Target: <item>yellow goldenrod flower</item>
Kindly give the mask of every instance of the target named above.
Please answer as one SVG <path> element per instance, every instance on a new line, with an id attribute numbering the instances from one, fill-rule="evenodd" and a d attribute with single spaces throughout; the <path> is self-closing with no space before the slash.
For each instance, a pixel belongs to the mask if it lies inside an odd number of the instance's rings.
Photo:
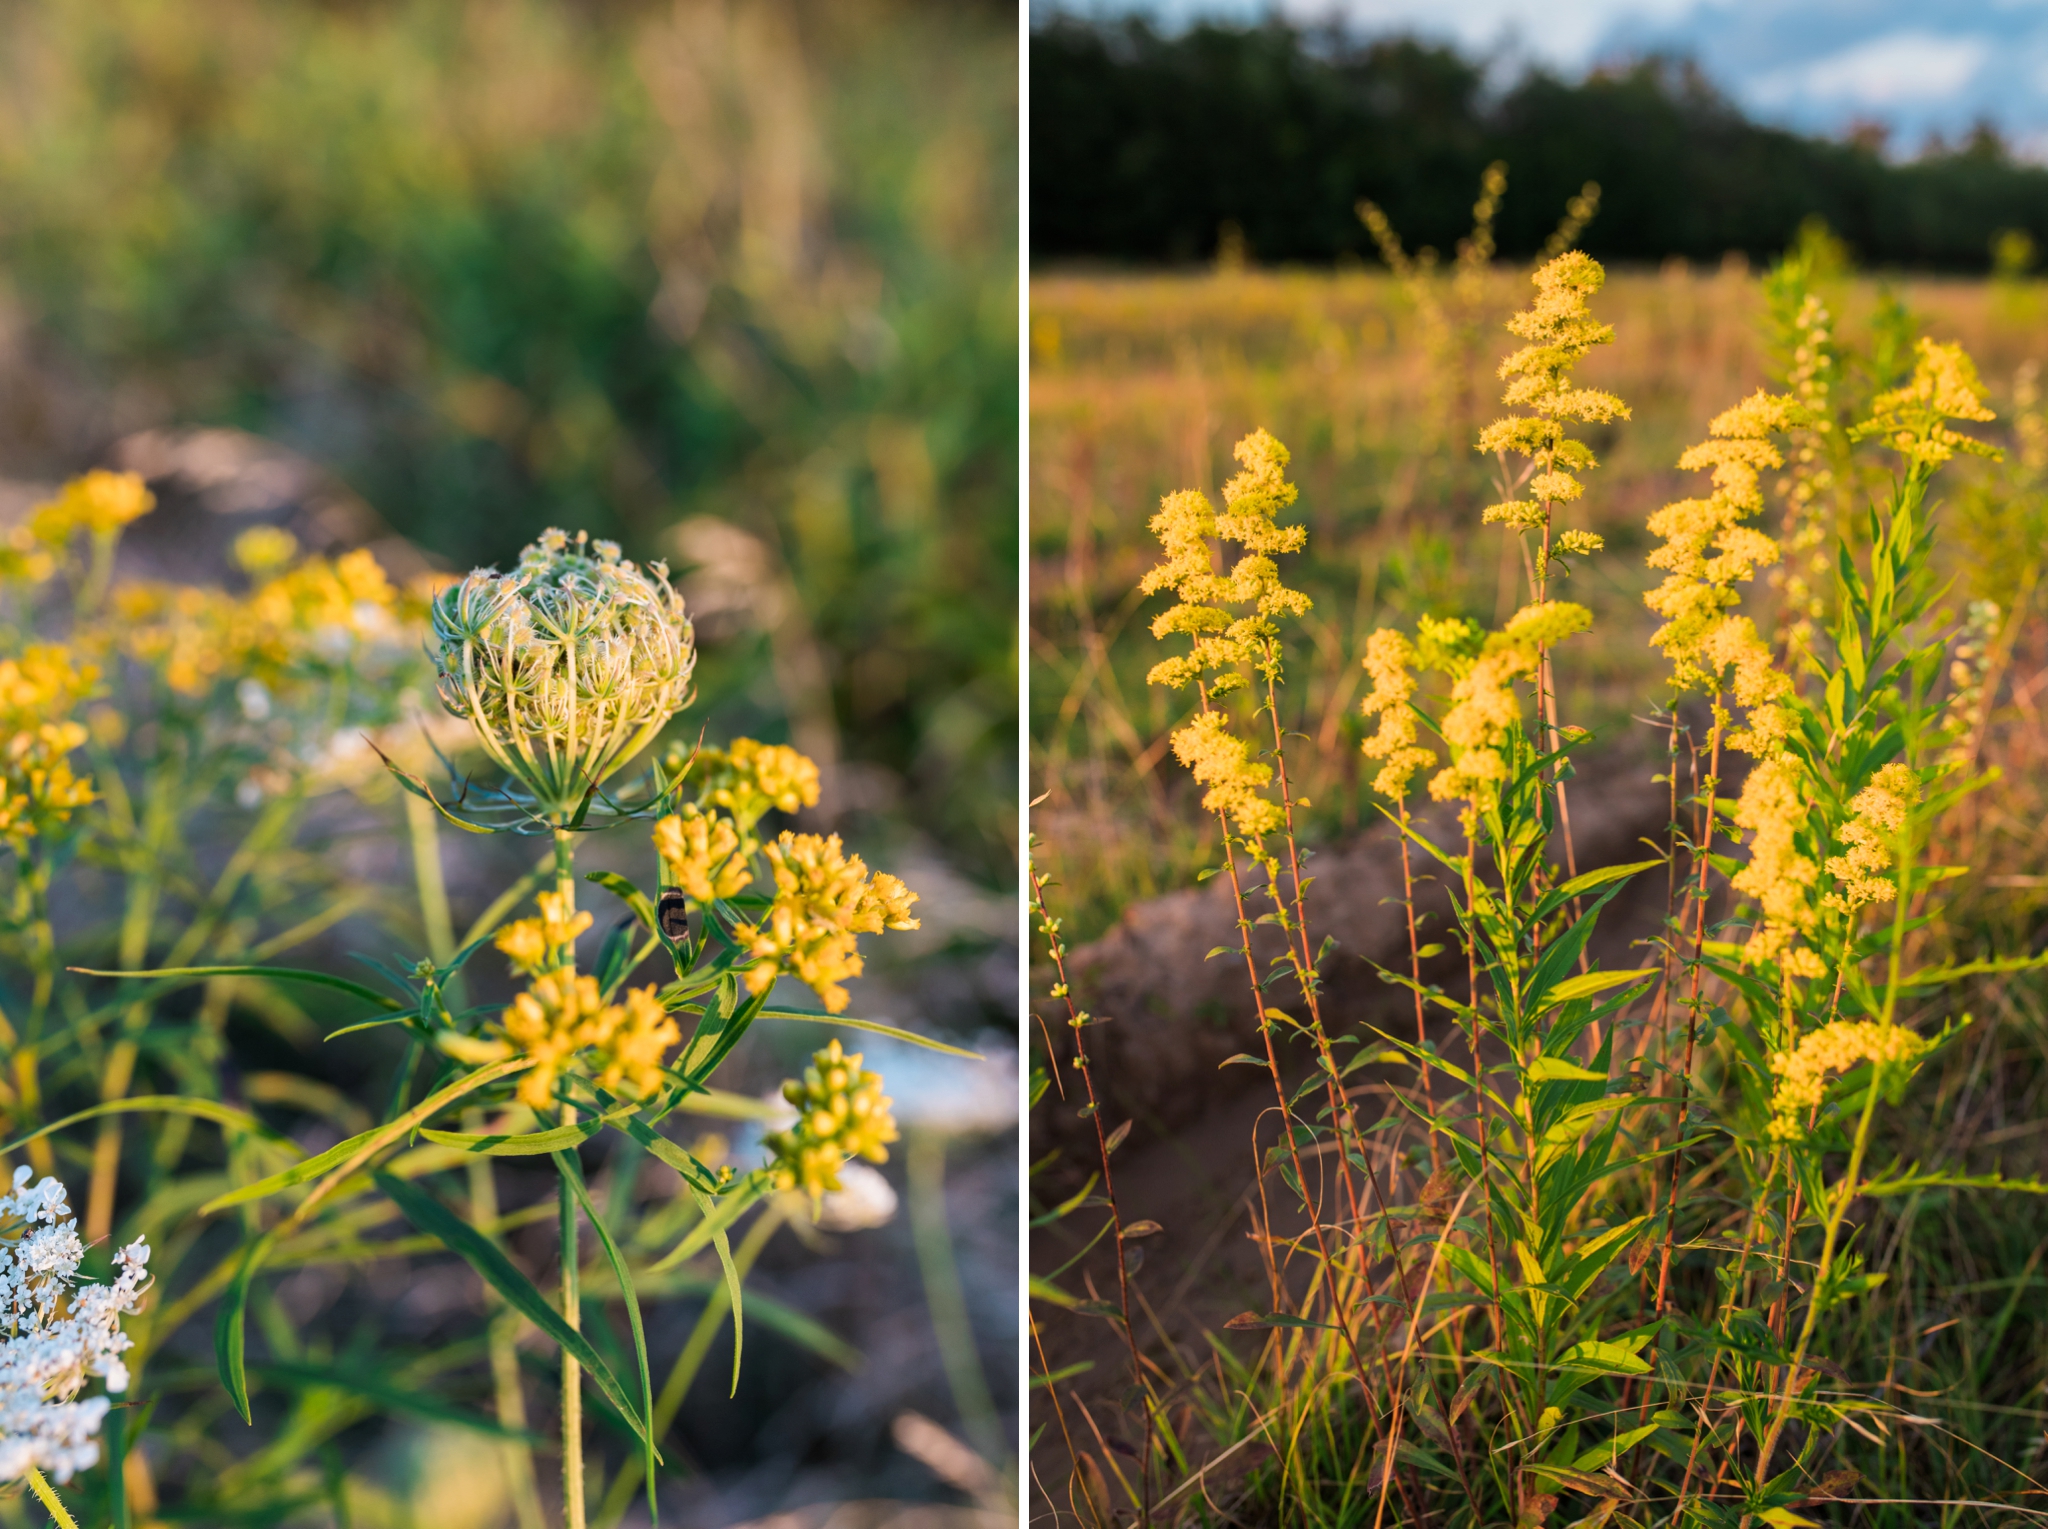
<path id="1" fill-rule="evenodd" d="M 1499 750 L 1511 730 L 1521 723 L 1521 705 L 1513 681 L 1536 673 L 1542 651 L 1591 626 L 1591 612 L 1571 602 L 1545 601 L 1522 608 L 1501 631 L 1486 636 L 1476 659 L 1454 683 L 1451 708 L 1445 713 L 1440 730 L 1451 751 L 1451 764 L 1432 778 L 1428 790 L 1436 801 L 1463 800 L 1477 808 L 1490 802 L 1507 775 L 1507 765 Z"/>
<path id="2" fill-rule="evenodd" d="M 1903 387 L 1881 394 L 1873 401 L 1871 418 L 1851 428 L 1851 439 L 1878 438 L 1906 459 L 1909 470 L 1936 467 L 1962 452 L 1996 459 L 2002 456 L 2000 449 L 1948 428 L 1947 420 L 1987 422 L 1997 417 L 1983 402 L 1983 389 L 1973 362 L 1959 343 L 1940 344 L 1924 336 L 1917 342 L 1918 360 L 1911 378 Z"/>
<path id="3" fill-rule="evenodd" d="M 736 925 L 733 935 L 741 950 L 753 958 L 743 977 L 751 993 L 765 992 L 783 972 L 791 972 L 814 989 L 830 1013 L 840 1013 L 850 1000 L 842 982 L 863 972 L 856 935 L 920 927 L 908 910 L 918 898 L 898 878 L 882 872 L 871 879 L 860 855 L 846 855 L 839 837 L 785 832 L 764 849 L 777 889 L 761 923 Z"/>
<path id="4" fill-rule="evenodd" d="M 1273 557 L 1303 549 L 1307 527 L 1278 525 L 1276 515 L 1295 501 L 1297 491 L 1283 476 L 1290 453 L 1263 429 L 1238 442 L 1233 453 L 1244 470 L 1225 483 L 1225 512 L 1218 516 L 1204 494 L 1189 490 L 1166 496 L 1150 523 L 1167 556 L 1140 581 L 1144 594 L 1171 589 L 1178 603 L 1153 621 L 1152 632 L 1159 639 L 1180 632 L 1193 638 L 1192 652 L 1157 663 L 1148 674 L 1148 683 L 1179 688 L 1209 672 L 1232 669 L 1245 662 L 1277 666 L 1275 615 L 1302 615 L 1311 607 L 1308 597 L 1283 585 Z M 1247 554 L 1222 575 L 1212 572 L 1211 539 L 1243 546 Z M 1227 606 L 1250 606 L 1248 613 L 1234 617 Z"/>
<path id="5" fill-rule="evenodd" d="M 507 1040 L 537 1064 L 522 1075 L 517 1096 L 536 1111 L 552 1105 L 555 1082 L 572 1066 L 583 1063 L 599 1087 L 640 1099 L 659 1087 L 661 1058 L 680 1038 L 680 1029 L 662 1006 L 652 985 L 628 993 L 624 1004 L 603 1004 L 595 978 L 560 969 L 537 976 L 504 1012 L 500 1022 Z"/>
<path id="6" fill-rule="evenodd" d="M 93 782 L 74 773 L 68 756 L 87 741 L 87 729 L 71 715 L 94 690 L 100 674 L 96 666 L 80 662 L 71 649 L 61 644 L 34 644 L 15 657 L 0 660 L 0 834 L 20 854 L 30 839 L 52 832 L 68 822 L 72 813 L 96 800 Z"/>
<path id="7" fill-rule="evenodd" d="M 1260 793 L 1272 782 L 1272 766 L 1255 760 L 1250 743 L 1230 733 L 1226 719 L 1218 712 L 1204 710 L 1171 735 L 1174 754 L 1200 784 L 1208 787 L 1202 807 L 1232 823 L 1240 836 L 1253 841 L 1280 829 L 1285 817 L 1280 807 Z"/>
<path id="8" fill-rule="evenodd" d="M 899 1137 L 880 1075 L 862 1068 L 862 1053 L 845 1053 L 836 1037 L 815 1054 L 802 1080 L 784 1082 L 783 1096 L 800 1114 L 789 1129 L 768 1135 L 763 1142 L 774 1156 L 768 1168 L 774 1189 L 784 1192 L 802 1190 L 816 1203 L 824 1193 L 840 1190 L 839 1170 L 849 1160 L 857 1157 L 876 1164 L 887 1161 L 887 1145 Z"/>
<path id="9" fill-rule="evenodd" d="M 1530 343 L 1506 357 L 1498 373 L 1508 384 L 1502 399 L 1510 407 L 1532 411 L 1503 418 L 1482 430 L 1478 447 L 1484 453 L 1516 453 L 1529 459 L 1534 474 L 1524 489 L 1530 497 L 1488 507 L 1483 516 L 1485 523 L 1503 523 L 1524 531 L 1548 525 L 1551 505 L 1578 499 L 1584 488 L 1573 474 L 1598 465 L 1590 447 L 1566 434 L 1567 422 L 1601 423 L 1630 418 L 1628 407 L 1615 395 L 1574 385 L 1572 370 L 1592 349 L 1611 342 L 1613 330 L 1593 319 L 1586 301 L 1604 285 L 1604 269 L 1587 255 L 1574 251 L 1555 257 L 1531 276 L 1538 293 L 1531 306 L 1508 320 L 1509 331 Z"/>
<path id="10" fill-rule="evenodd" d="M 694 768 L 700 772 L 699 803 L 723 808 L 735 818 L 740 833 L 747 836 L 770 808 L 790 814 L 819 802 L 820 775 L 815 763 L 797 750 L 783 745 L 766 745 L 749 738 L 738 738 L 727 751 L 710 748 L 699 750 Z"/>
<path id="11" fill-rule="evenodd" d="M 1435 761 L 1433 752 L 1418 745 L 1416 719 L 1409 703 L 1418 685 L 1411 671 L 1417 654 L 1407 638 L 1395 629 L 1377 629 L 1368 640 L 1363 665 L 1374 680 L 1374 688 L 1361 705 L 1362 715 L 1379 718 L 1377 731 L 1361 745 L 1366 757 L 1386 761 L 1372 784 L 1375 791 L 1398 800 L 1406 797 L 1415 771 Z"/>
<path id="12" fill-rule="evenodd" d="M 1808 416 L 1796 399 L 1759 392 L 1712 420 L 1709 440 L 1684 451 L 1678 465 L 1685 471 L 1712 469 L 1713 490 L 1707 499 L 1682 499 L 1653 513 L 1647 527 L 1665 543 L 1648 556 L 1649 565 L 1666 571 L 1664 583 L 1644 596 L 1645 604 L 1665 620 L 1651 640 L 1672 661 L 1674 685 L 1718 690 L 1727 665 L 1734 664 L 1760 705 L 1770 704 L 1784 688 L 1761 679 L 1756 667 L 1769 664 L 1769 653 L 1747 621 L 1727 614 L 1740 600 L 1733 586 L 1753 578 L 1757 568 L 1778 561 L 1778 543 L 1744 522 L 1763 508 L 1759 474 L 1783 464 L 1783 455 L 1771 436 L 1807 422 Z"/>
<path id="13" fill-rule="evenodd" d="M 566 963 L 565 955 L 572 947 L 577 937 L 593 925 L 593 916 L 587 911 L 568 912 L 566 896 L 556 891 L 542 891 L 538 896 L 539 916 L 508 923 L 494 936 L 494 943 L 516 969 L 529 975 Z"/>
<path id="14" fill-rule="evenodd" d="M 80 529 L 96 537 L 108 537 L 154 508 L 155 500 L 138 473 L 94 470 L 65 484 L 57 498 L 35 508 L 28 523 L 34 538 L 49 548 L 62 549 Z"/>
<path id="15" fill-rule="evenodd" d="M 528 789 L 541 813 L 565 816 L 644 746 L 689 698 L 696 656 L 693 629 L 662 564 L 641 570 L 610 543 L 550 530 L 524 551 L 512 574 L 479 569 L 436 596 L 432 610 L 442 700 L 451 712 L 472 722 L 485 753 Z"/>
<path id="16" fill-rule="evenodd" d="M 1898 761 L 1883 766 L 1872 780 L 1850 803 L 1851 817 L 1837 832 L 1841 841 L 1850 846 L 1846 853 L 1828 858 L 1825 869 L 1842 883 L 1842 891 L 1828 893 L 1823 901 L 1829 906 L 1849 913 L 1869 903 L 1893 901 L 1896 890 L 1893 881 L 1883 874 L 1893 865 L 1892 851 L 1921 797 L 1920 783 L 1911 769 Z"/>
<path id="17" fill-rule="evenodd" d="M 1862 1062 L 1874 1063 L 1879 1072 L 1878 1087 L 1899 1084 L 1902 1070 L 1907 1077 L 1930 1047 L 1924 1038 L 1900 1026 L 1872 1021 L 1836 1021 L 1803 1037 L 1793 1050 L 1773 1056 L 1770 1068 L 1779 1080 L 1772 1099 L 1773 1118 L 1768 1131 L 1773 1140 L 1794 1141 L 1804 1138 L 1807 1117 L 1824 1102 L 1829 1074 L 1844 1072 Z"/>
<path id="18" fill-rule="evenodd" d="M 653 839 L 664 873 L 664 883 L 678 887 L 702 905 L 733 896 L 753 883 L 753 872 L 743 851 L 740 835 L 730 820 L 706 815 L 692 805 L 679 814 L 663 817 L 655 826 Z"/>
<path id="19" fill-rule="evenodd" d="M 1791 975 L 1812 978 L 1825 970 L 1814 952 L 1797 943 L 1814 922 L 1809 893 L 1818 872 L 1811 859 L 1799 851 L 1798 837 L 1809 812 L 1804 772 L 1790 755 L 1769 754 L 1750 770 L 1735 810 L 1735 824 L 1750 834 L 1748 863 L 1732 879 L 1733 887 L 1756 901 L 1763 918 L 1746 943 L 1743 959 L 1756 966 L 1776 961 Z"/>
<path id="20" fill-rule="evenodd" d="M 279 527 L 263 525 L 250 528 L 239 535 L 232 546 L 232 555 L 238 566 L 254 578 L 267 578 L 286 568 L 297 554 L 299 543 L 291 533 Z"/>

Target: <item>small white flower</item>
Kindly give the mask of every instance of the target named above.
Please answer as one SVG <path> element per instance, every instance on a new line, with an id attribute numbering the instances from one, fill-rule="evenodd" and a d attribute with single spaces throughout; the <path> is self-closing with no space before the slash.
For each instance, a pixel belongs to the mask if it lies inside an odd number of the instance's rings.
<path id="1" fill-rule="evenodd" d="M 11 1191 L 0 1195 L 0 1481 L 16 1481 L 38 1468 L 61 1483 L 99 1462 L 97 1436 L 111 1404 L 106 1396 L 77 1399 L 89 1376 L 103 1376 L 109 1393 L 126 1391 L 130 1375 L 121 1356 L 132 1344 L 120 1328 L 120 1316 L 136 1311 L 148 1284 L 149 1248 L 140 1239 L 115 1253 L 116 1278 L 111 1285 L 74 1285 L 85 1248 L 76 1231 L 64 1185 L 50 1177 L 31 1185 L 32 1169 L 17 1167 Z"/>

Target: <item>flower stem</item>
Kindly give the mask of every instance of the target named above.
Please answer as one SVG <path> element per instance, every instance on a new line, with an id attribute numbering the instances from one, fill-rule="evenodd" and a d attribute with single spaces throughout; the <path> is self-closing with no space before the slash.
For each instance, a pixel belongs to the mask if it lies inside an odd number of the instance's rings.
<path id="1" fill-rule="evenodd" d="M 35 1495 L 50 1512 L 57 1529 L 79 1529 L 76 1520 L 71 1516 L 39 1469 L 30 1466 L 27 1477 L 28 1484 Z"/>
<path id="2" fill-rule="evenodd" d="M 562 1358 L 561 1407 L 564 1520 L 569 1529 L 586 1529 L 580 1364 L 565 1352 Z M 578 1207 L 566 1176 L 559 1185 L 560 1256 L 561 1260 L 560 1293 L 563 1319 L 572 1330 L 580 1330 Z M 555 891 L 563 903 L 561 915 L 566 922 L 574 913 L 573 840 L 567 828 L 559 825 L 554 830 Z M 573 943 L 553 954 L 557 965 L 573 973 L 575 959 Z M 561 1108 L 561 1125 L 576 1124 L 576 1106 L 565 1104 Z"/>

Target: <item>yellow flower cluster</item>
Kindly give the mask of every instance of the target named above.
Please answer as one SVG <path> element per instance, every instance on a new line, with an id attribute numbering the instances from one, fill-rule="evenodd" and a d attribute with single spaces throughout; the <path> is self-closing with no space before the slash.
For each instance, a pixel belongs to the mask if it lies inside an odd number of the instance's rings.
<path id="1" fill-rule="evenodd" d="M 120 644 L 128 656 L 159 673 L 175 695 L 202 698 L 222 679 L 254 680 L 273 693 L 300 681 L 325 681 L 374 645 L 396 651 L 410 646 L 423 614 L 416 600 L 400 595 L 370 552 L 358 549 L 335 559 L 312 558 L 263 582 L 244 600 L 221 590 L 146 582 L 123 584 L 115 590 L 113 607 Z M 268 537 L 271 528 L 259 528 L 240 539 L 238 553 L 251 537 Z M 256 546 L 254 567 L 277 548 Z"/>
<path id="2" fill-rule="evenodd" d="M 1432 778 L 1428 787 L 1433 800 L 1464 800 L 1474 808 L 1488 805 L 1507 776 L 1507 765 L 1499 750 L 1511 730 L 1521 722 L 1521 706 L 1513 681 L 1536 672 L 1542 651 L 1591 626 L 1591 612 L 1571 602 L 1547 601 L 1523 607 L 1502 630 L 1486 637 L 1477 658 L 1454 683 L 1451 706 L 1441 724 L 1442 735 L 1453 751 L 1450 765 Z"/>
<path id="3" fill-rule="evenodd" d="M 569 897 L 557 891 L 542 891 L 537 899 L 541 915 L 503 925 L 494 938 L 494 943 L 516 969 L 528 976 L 567 963 L 567 955 L 578 936 L 591 927 L 594 919 L 588 911 L 571 911 Z"/>
<path id="4" fill-rule="evenodd" d="M 1912 376 L 1904 387 L 1881 394 L 1872 402 L 1872 418 L 1851 428 L 1852 439 L 1878 438 L 1905 457 L 1909 469 L 1930 469 L 1950 460 L 1958 451 L 1996 459 L 2002 455 L 1999 449 L 1949 428 L 1946 421 L 1988 422 L 1997 416 L 1983 403 L 1983 389 L 1973 362 L 1959 343 L 1940 344 L 1924 336 L 1917 342 L 1918 358 Z"/>
<path id="5" fill-rule="evenodd" d="M 1878 1068 L 1880 1086 L 1897 1078 L 1899 1068 L 1907 1069 L 1907 1077 L 1930 1046 L 1924 1038 L 1899 1026 L 1873 1021 L 1843 1021 L 1835 1021 L 1805 1036 L 1793 1050 L 1773 1056 L 1770 1069 L 1780 1079 L 1772 1097 L 1771 1139 L 1792 1142 L 1804 1138 L 1807 1117 L 1823 1103 L 1829 1074 L 1843 1072 L 1866 1060 Z"/>
<path id="6" fill-rule="evenodd" d="M 1814 922 L 1809 893 L 1818 872 L 1811 859 L 1800 852 L 1797 838 L 1808 814 L 1804 772 L 1793 757 L 1783 752 L 1768 755 L 1751 769 L 1735 809 L 1735 824 L 1750 834 L 1748 862 L 1732 879 L 1733 887 L 1756 901 L 1762 920 L 1745 944 L 1744 959 L 1755 966 L 1777 961 L 1789 975 L 1812 978 L 1822 975 L 1825 968 L 1814 953 L 1797 942 Z"/>
<path id="7" fill-rule="evenodd" d="M 702 905 L 733 896 L 753 883 L 753 872 L 733 822 L 723 817 L 708 816 L 693 804 L 656 822 L 653 839 L 663 870 L 663 884 L 676 886 Z"/>
<path id="8" fill-rule="evenodd" d="M 63 549 L 81 529 L 96 538 L 110 538 L 131 522 L 153 509 L 156 501 L 137 473 L 94 470 L 66 483 L 57 498 L 35 508 L 27 524 L 36 541 L 51 549 Z"/>
<path id="9" fill-rule="evenodd" d="M 1760 473 L 1783 465 L 1783 456 L 1771 436 L 1807 421 L 1797 400 L 1760 391 L 1712 420 L 1709 440 L 1685 450 L 1678 465 L 1688 471 L 1711 469 L 1713 488 L 1708 498 L 1679 500 L 1653 513 L 1647 527 L 1665 543 L 1648 556 L 1649 565 L 1667 572 L 1661 585 L 1644 596 L 1646 605 L 1665 620 L 1651 640 L 1672 661 L 1676 685 L 1719 690 L 1725 669 L 1731 664 L 1756 698 L 1744 704 L 1769 704 L 1758 694 L 1761 669 L 1769 666 L 1769 653 L 1748 621 L 1726 614 L 1740 600 L 1733 586 L 1753 578 L 1756 568 L 1777 562 L 1780 550 L 1773 539 L 1744 522 L 1763 508 Z"/>
<path id="10" fill-rule="evenodd" d="M 99 678 L 96 666 L 80 662 L 68 648 L 57 644 L 34 644 L 15 657 L 0 659 L 0 834 L 20 854 L 31 838 L 47 834 L 68 821 L 71 813 L 96 799 L 91 779 L 74 774 L 68 756 L 87 741 L 86 729 L 71 714 L 93 690 Z"/>
<path id="11" fill-rule="evenodd" d="M 1507 324 L 1511 332 L 1528 342 L 1501 362 L 1498 375 L 1508 382 L 1503 402 L 1531 413 L 1505 417 L 1482 430 L 1479 445 L 1481 452 L 1512 452 L 1530 459 L 1533 475 L 1524 488 L 1528 498 L 1504 502 L 1485 510 L 1483 520 L 1537 530 L 1548 523 L 1551 504 L 1575 501 L 1584 491 L 1575 473 L 1598 465 L 1590 447 L 1566 435 L 1566 422 L 1603 423 L 1630 417 L 1628 407 L 1614 394 L 1575 386 L 1571 371 L 1592 350 L 1613 340 L 1612 327 L 1593 320 L 1587 300 L 1604 285 L 1604 269 L 1581 251 L 1556 256 L 1531 276 L 1538 293 L 1530 308 L 1514 315 Z"/>
<path id="12" fill-rule="evenodd" d="M 1224 717 L 1218 712 L 1204 710 L 1172 734 L 1172 746 L 1177 758 L 1193 775 L 1197 783 L 1209 788 L 1203 799 L 1204 809 L 1227 819 L 1244 839 L 1256 840 L 1281 828 L 1284 818 L 1281 808 L 1261 793 L 1273 778 L 1272 766 L 1253 759 L 1251 744 L 1231 733 Z"/>
<path id="13" fill-rule="evenodd" d="M 1826 905 L 1850 913 L 1867 904 L 1894 900 L 1895 883 L 1883 874 L 1893 866 L 1892 852 L 1921 796 L 1920 783 L 1912 770 L 1901 762 L 1891 762 L 1880 769 L 1870 783 L 1851 800 L 1851 818 L 1839 830 L 1839 839 L 1850 847 L 1846 853 L 1828 858 L 1826 869 L 1843 884 L 1840 891 L 1826 894 Z"/>
<path id="14" fill-rule="evenodd" d="M 1165 497 L 1149 525 L 1164 547 L 1165 559 L 1146 573 L 1140 585 L 1144 594 L 1170 589 L 1178 602 L 1152 622 L 1156 639 L 1180 632 L 1192 637 L 1192 652 L 1154 665 L 1147 682 L 1179 689 L 1209 671 L 1228 670 L 1241 663 L 1270 663 L 1275 615 L 1302 615 L 1311 607 L 1307 597 L 1281 583 L 1274 557 L 1303 549 L 1307 527 L 1278 525 L 1276 516 L 1295 501 L 1297 492 L 1283 474 L 1290 455 L 1279 441 L 1262 429 L 1238 442 L 1233 453 L 1244 470 L 1225 483 L 1225 512 L 1219 515 L 1199 491 L 1183 491 Z M 1224 574 L 1213 573 L 1211 539 L 1242 546 L 1246 553 Z M 1234 617 L 1226 606 L 1251 606 L 1250 612 Z"/>
<path id="15" fill-rule="evenodd" d="M 1828 497 L 1835 485 L 1835 473 L 1825 459 L 1823 440 L 1832 429 L 1832 378 L 1838 364 L 1832 343 L 1832 316 L 1818 293 L 1806 292 L 1793 324 L 1796 336 L 1787 380 L 1806 417 L 1796 432 L 1790 473 L 1779 487 L 1787 500 L 1784 547 L 1787 565 L 1774 570 L 1770 579 L 1803 629 L 1824 613 L 1818 585 L 1824 582 L 1831 562 L 1824 544 L 1828 533 Z"/>
<path id="16" fill-rule="evenodd" d="M 517 1097 L 536 1111 L 552 1104 L 554 1085 L 565 1070 L 580 1059 L 599 1088 L 633 1099 L 645 1098 L 660 1086 L 662 1057 L 680 1038 L 680 1028 L 662 1005 L 653 985 L 629 991 L 623 1004 L 604 1004 L 596 980 L 565 968 L 540 975 L 504 1012 L 501 1022 L 506 1038 L 521 1052 L 534 1058 L 536 1065 L 522 1076 Z"/>
<path id="17" fill-rule="evenodd" d="M 856 935 L 919 928 L 909 909 L 918 897 L 893 875 L 878 872 L 871 880 L 861 856 L 845 854 L 839 837 L 785 832 L 764 849 L 776 885 L 773 901 L 761 923 L 736 925 L 733 938 L 752 961 L 744 976 L 751 993 L 765 992 L 784 971 L 792 973 L 815 990 L 830 1013 L 840 1013 L 850 1000 L 841 982 L 863 971 Z"/>
<path id="18" fill-rule="evenodd" d="M 720 807 L 731 813 L 743 835 L 749 832 L 771 808 L 790 814 L 819 802 L 820 775 L 815 763 L 797 750 L 783 745 L 767 745 L 748 738 L 738 738 L 727 751 L 708 747 L 697 753 L 696 769 L 700 771 L 699 803 Z"/>
<path id="19" fill-rule="evenodd" d="M 1406 637 L 1398 631 L 1382 628 L 1370 635 L 1363 663 L 1375 686 L 1360 706 L 1364 716 L 1379 718 L 1377 731 L 1361 745 L 1366 757 L 1385 761 L 1373 784 L 1373 789 L 1395 800 L 1406 798 L 1414 772 L 1436 760 L 1432 751 L 1418 745 L 1416 720 L 1409 702 L 1418 686 L 1412 672 L 1417 653 Z"/>
<path id="20" fill-rule="evenodd" d="M 839 1169 L 854 1156 L 877 1164 L 887 1160 L 886 1145 L 899 1137 L 880 1075 L 862 1068 L 862 1053 L 845 1053 L 836 1037 L 815 1054 L 803 1079 L 784 1082 L 783 1097 L 801 1113 L 790 1129 L 768 1135 L 763 1141 L 774 1156 L 769 1168 L 772 1185 L 781 1192 L 804 1191 L 816 1202 L 824 1193 L 840 1190 Z"/>

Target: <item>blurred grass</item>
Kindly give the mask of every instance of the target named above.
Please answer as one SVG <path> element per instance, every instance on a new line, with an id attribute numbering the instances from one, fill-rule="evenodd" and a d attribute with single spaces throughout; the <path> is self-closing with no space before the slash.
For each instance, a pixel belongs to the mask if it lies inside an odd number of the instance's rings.
<path id="1" fill-rule="evenodd" d="M 742 608 L 699 672 L 720 724 L 878 766 L 882 807 L 915 790 L 921 824 L 980 878 L 1001 883 L 1014 862 L 1016 26 L 1006 8 L 858 0 L 770 3 L 287 3 L 115 0 L 105 5 L 7 4 L 0 78 L 0 308 L 34 378 L 12 390 L 0 434 L 10 474 L 55 476 L 88 461 L 122 430 L 165 424 L 228 424 L 281 440 L 335 469 L 398 529 L 456 566 L 506 559 L 547 524 L 579 526 L 687 567 L 677 523 L 712 515 L 744 531 L 755 549 L 754 620 Z"/>
<path id="2" fill-rule="evenodd" d="M 1413 302 L 1396 281 L 1377 272 L 1241 271 L 1136 275 L 1051 272 L 1033 277 L 1031 319 L 1031 760 L 1041 866 L 1061 884 L 1070 937 L 1085 942 L 1134 900 L 1185 885 L 1216 853 L 1208 818 L 1166 745 L 1185 700 L 1143 682 L 1159 653 L 1136 582 L 1158 553 L 1145 523 L 1164 493 L 1187 486 L 1218 493 L 1235 439 L 1264 426 L 1289 446 L 1310 545 L 1286 576 L 1316 600 L 1290 662 L 1286 724 L 1314 741 L 1290 762 L 1312 804 L 1310 839 L 1329 841 L 1372 821 L 1357 750 L 1364 642 L 1375 626 L 1458 612 L 1492 624 L 1513 610 L 1520 572 L 1509 539 L 1478 535 L 1493 464 L 1470 449 L 1479 427 L 1500 413 L 1494 367 L 1511 342 L 1501 324 L 1529 290 L 1519 269 L 1488 272 L 1472 354 L 1444 374 Z M 1603 533 L 1614 556 L 1587 560 L 1565 592 L 1595 610 L 1594 636 L 1564 672 L 1566 712 L 1617 739 L 1662 677 L 1641 592 L 1649 587 L 1647 515 L 1689 489 L 1674 463 L 1711 417 L 1767 380 L 1761 284 L 1740 264 L 1703 272 L 1676 261 L 1660 271 L 1616 271 L 1595 306 L 1617 337 L 1583 366 L 1588 384 L 1618 392 L 1634 418 L 1591 434 L 1602 460 L 1574 522 Z M 1844 287 L 1844 328 L 1864 329 L 1881 300 L 1896 297 L 1937 337 L 1966 343 L 2005 415 L 2019 364 L 2048 352 L 2048 312 L 2025 284 L 1913 279 L 1889 286 L 1866 277 Z M 1997 576 L 1965 554 L 1956 565 L 1974 581 Z"/>

